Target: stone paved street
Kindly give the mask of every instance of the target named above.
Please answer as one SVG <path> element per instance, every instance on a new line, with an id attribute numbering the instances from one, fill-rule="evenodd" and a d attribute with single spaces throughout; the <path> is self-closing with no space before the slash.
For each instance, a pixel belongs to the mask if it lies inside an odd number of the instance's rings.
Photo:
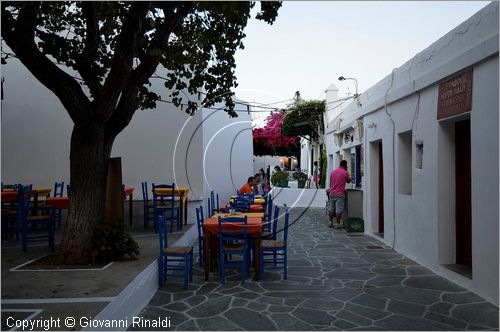
<path id="1" fill-rule="evenodd" d="M 397 253 L 372 237 L 363 235 L 349 235 L 342 230 L 334 230 L 328 227 L 323 209 L 293 209 L 290 216 L 289 249 L 289 280 L 283 280 L 280 272 L 266 272 L 264 280 L 257 282 L 249 280 L 243 284 L 239 281 L 239 271 L 229 271 L 226 285 L 222 286 L 216 273 L 211 274 L 209 283 L 204 281 L 202 269 L 197 265 L 194 280 L 186 292 L 177 281 L 167 281 L 167 285 L 159 290 L 141 314 L 146 318 L 170 317 L 172 326 L 177 330 L 478 330 L 498 330 L 498 308 L 476 295 L 464 289 Z"/>

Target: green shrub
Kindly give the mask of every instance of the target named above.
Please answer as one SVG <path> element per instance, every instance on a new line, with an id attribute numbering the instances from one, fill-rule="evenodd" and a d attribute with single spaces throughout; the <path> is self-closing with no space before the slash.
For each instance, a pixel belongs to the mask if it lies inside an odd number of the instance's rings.
<path id="1" fill-rule="evenodd" d="M 103 224 L 99 225 L 94 234 L 92 255 L 94 264 L 97 263 L 106 263 L 119 260 L 126 254 L 132 260 L 137 259 L 135 255 L 139 255 L 139 247 L 136 241 L 127 233 L 125 231 L 123 223 L 115 223 L 113 224 Z"/>
<path id="2" fill-rule="evenodd" d="M 276 186 L 280 184 L 281 181 L 284 181 L 289 179 L 289 175 L 288 172 L 278 171 L 272 175 L 271 180 L 272 184 Z"/>
<path id="3" fill-rule="evenodd" d="M 302 172 L 294 172 L 292 176 L 295 179 L 299 181 L 307 181 L 308 177 L 308 175 Z"/>

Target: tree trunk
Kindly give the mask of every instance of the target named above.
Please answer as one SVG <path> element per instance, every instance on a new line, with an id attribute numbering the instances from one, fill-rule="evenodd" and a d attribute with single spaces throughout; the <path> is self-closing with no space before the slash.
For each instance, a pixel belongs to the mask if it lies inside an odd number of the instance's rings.
<path id="1" fill-rule="evenodd" d="M 90 263 L 92 256 L 92 247 L 94 232 L 97 225 L 104 222 L 107 169 L 109 159 L 113 143 L 115 137 L 107 137 L 104 126 L 92 124 L 75 125 L 72 131 L 70 157 L 70 204 L 68 221 L 65 227 L 63 237 L 56 256 L 56 264 L 79 264 Z"/>

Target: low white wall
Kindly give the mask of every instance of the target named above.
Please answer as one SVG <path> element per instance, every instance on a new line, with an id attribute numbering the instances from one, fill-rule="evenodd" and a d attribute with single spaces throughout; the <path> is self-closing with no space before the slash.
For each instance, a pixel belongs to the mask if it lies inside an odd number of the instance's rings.
<path id="1" fill-rule="evenodd" d="M 286 204 L 289 207 L 320 207 L 325 208 L 326 206 L 327 197 L 325 189 L 307 189 L 287 188 L 273 187 L 271 193 L 273 197 L 273 203 L 282 206 Z"/>

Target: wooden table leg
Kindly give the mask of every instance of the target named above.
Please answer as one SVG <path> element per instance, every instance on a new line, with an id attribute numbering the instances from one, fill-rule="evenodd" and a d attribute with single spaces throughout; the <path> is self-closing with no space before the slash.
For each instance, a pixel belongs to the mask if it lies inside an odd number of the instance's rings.
<path id="1" fill-rule="evenodd" d="M 257 281 L 259 280 L 260 270 L 260 261 L 261 257 L 260 256 L 261 236 L 256 235 L 254 244 L 255 252 L 255 280 Z"/>
<path id="2" fill-rule="evenodd" d="M 33 206 L 32 215 L 37 216 L 38 214 L 38 191 L 34 191 L 33 194 Z"/>
<path id="3" fill-rule="evenodd" d="M 187 213 L 188 211 L 187 206 L 188 201 L 187 196 L 185 200 L 183 215 L 184 223 L 186 226 L 187 224 Z"/>
<path id="4" fill-rule="evenodd" d="M 210 258 L 209 250 L 210 242 L 210 233 L 204 230 L 204 249 L 203 247 L 204 263 L 205 281 L 209 281 Z"/>

